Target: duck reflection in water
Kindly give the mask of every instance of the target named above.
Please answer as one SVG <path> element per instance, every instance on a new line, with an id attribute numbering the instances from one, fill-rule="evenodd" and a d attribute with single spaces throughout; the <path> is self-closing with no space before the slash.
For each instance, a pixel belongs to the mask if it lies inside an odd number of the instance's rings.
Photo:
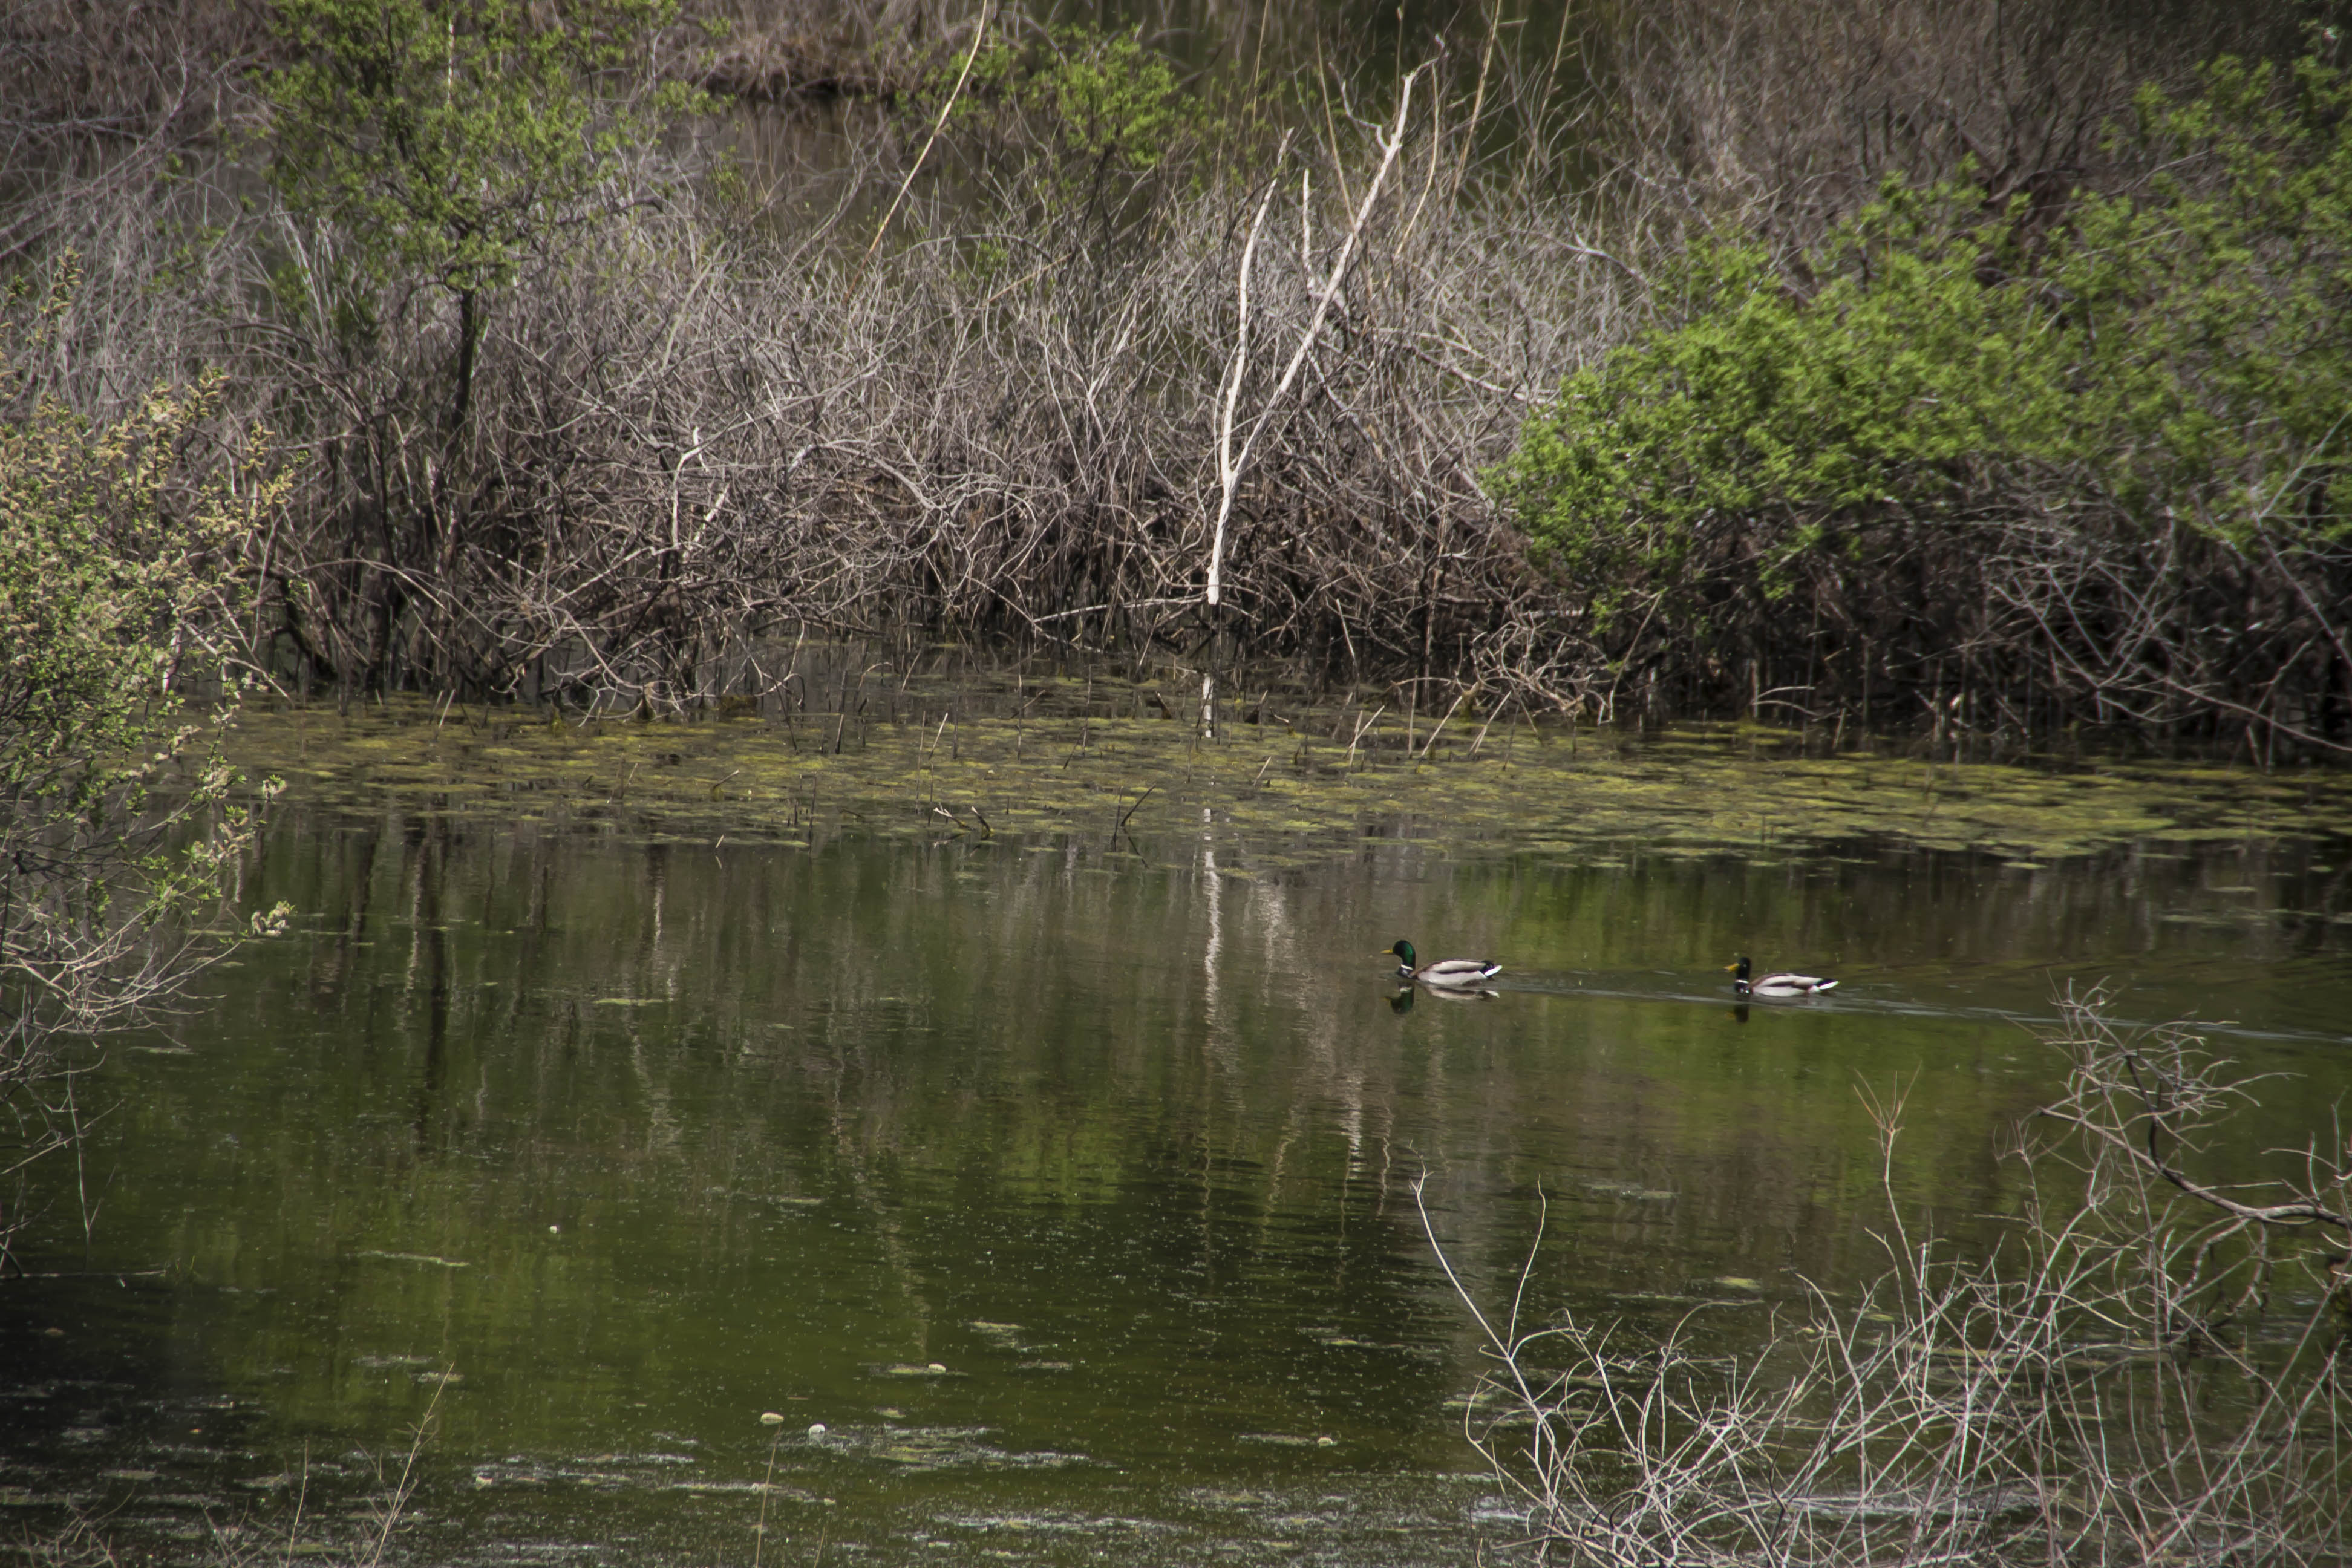
<path id="1" fill-rule="evenodd" d="M 1430 987 L 1425 993 L 1443 1000 L 1457 1002 L 1496 997 L 1501 994 L 1494 989 L 1456 987 L 1449 988 Z M 1413 1010 L 1417 995 L 1421 994 L 1425 988 L 1406 984 L 1399 988 L 1390 996 L 1390 1005 L 1396 1014 L 1404 1015 Z"/>

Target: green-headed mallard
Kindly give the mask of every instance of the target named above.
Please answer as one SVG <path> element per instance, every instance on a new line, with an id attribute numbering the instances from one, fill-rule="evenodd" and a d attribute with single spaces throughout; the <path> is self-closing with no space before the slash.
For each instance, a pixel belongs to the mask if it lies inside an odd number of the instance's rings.
<path id="1" fill-rule="evenodd" d="M 1734 986 L 1735 994 L 1741 996 L 1784 997 L 1808 996 L 1834 988 L 1839 982 L 1832 979 L 1790 972 L 1777 972 L 1751 978 L 1751 961 L 1745 955 L 1738 957 L 1737 964 L 1725 966 L 1735 974 Z"/>
<path id="2" fill-rule="evenodd" d="M 1493 962 L 1453 959 L 1439 961 L 1416 968 L 1416 954 L 1412 942 L 1399 939 L 1389 951 L 1400 960 L 1399 973 L 1400 978 L 1437 987 L 1459 987 L 1475 985 L 1500 973 L 1501 965 Z"/>

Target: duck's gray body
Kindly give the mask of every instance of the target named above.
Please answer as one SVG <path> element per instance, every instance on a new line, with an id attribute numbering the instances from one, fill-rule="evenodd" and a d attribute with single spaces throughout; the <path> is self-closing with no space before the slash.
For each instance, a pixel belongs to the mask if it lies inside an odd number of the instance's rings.
<path id="1" fill-rule="evenodd" d="M 1812 995 L 1833 989 L 1839 982 L 1833 979 L 1790 972 L 1777 972 L 1751 978 L 1751 962 L 1747 956 L 1740 956 L 1735 965 L 1726 967 L 1735 973 L 1734 993 L 1739 996 L 1795 997 Z"/>
<path id="2" fill-rule="evenodd" d="M 1409 941 L 1400 940 L 1389 951 L 1400 960 L 1398 974 L 1401 979 L 1438 987 L 1474 986 L 1500 973 L 1500 963 L 1481 960 L 1441 960 L 1417 968 L 1415 950 Z"/>

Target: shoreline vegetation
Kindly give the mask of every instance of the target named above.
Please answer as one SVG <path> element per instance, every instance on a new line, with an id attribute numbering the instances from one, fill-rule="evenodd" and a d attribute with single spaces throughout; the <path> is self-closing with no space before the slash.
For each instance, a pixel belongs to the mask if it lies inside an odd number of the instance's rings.
<path id="1" fill-rule="evenodd" d="M 101 432 L 156 386 L 219 377 L 211 420 L 183 447 L 191 479 L 247 468 L 285 492 L 219 560 L 239 605 L 189 628 L 225 666 L 292 695 L 400 693 L 674 713 L 777 689 L 777 638 L 923 634 L 1224 668 L 1272 660 L 1309 684 L 1413 681 L 1416 706 L 1652 723 L 1729 719 L 2034 742 L 2082 724 L 2284 763 L 2352 750 L 2352 545 L 2336 493 L 2352 397 L 2352 172 L 2336 20 L 2325 5 L 1891 5 L 1866 22 L 1818 4 L 1487 15 L 1305 57 L 1275 23 L 1091 31 L 1002 8 L 677 8 L 663 0 L 471 7 L 454 32 L 438 0 L 193 5 L 102 50 L 73 5 L 20 7 L 1 47 L 15 87 L 0 260 L 10 279 L 11 419 L 48 398 Z"/>
<path id="2" fill-rule="evenodd" d="M 1637 1342 L 1605 1321 L 1513 1300 L 1482 1300 L 1454 1270 L 1452 1245 L 1425 1205 L 1422 1224 L 1493 1365 L 1465 1405 L 1463 1430 L 1524 1514 L 1527 1548 L 1591 1565 L 1927 1563 L 2128 1564 L 2250 1559 L 2310 1565 L 2342 1563 L 2352 1398 L 2341 1352 L 2352 1302 L 2336 1247 L 2352 1235 L 2352 1170 L 2323 1130 L 2265 1180 L 2218 1189 L 2194 1173 L 2251 1097 L 2253 1079 L 2185 1024 L 2126 1030 L 2108 1018 L 2105 994 L 2067 991 L 2057 1024 L 2034 1033 L 2068 1065 L 2063 1093 L 2025 1117 L 2003 1156 L 2024 1174 L 2004 1243 L 1978 1257 L 1949 1245 L 1895 1191 L 1895 1149 L 1912 1114 L 1903 1084 L 1856 1086 L 1879 1136 L 1886 1213 L 1866 1237 L 1887 1268 L 1857 1302 L 1812 1288 L 1811 1300 L 1777 1311 L 1761 1348 L 1726 1357 L 1704 1342 L 1716 1302 L 1694 1308 L 1664 1343 Z"/>
<path id="3" fill-rule="evenodd" d="M 25 1218 L 26 1165 L 80 1137 L 73 1086 L 108 1031 L 170 1009 L 199 966 L 291 911 L 210 926 L 256 837 L 237 754 L 295 773 L 294 792 L 411 791 L 455 812 L 499 795 L 694 830 L 750 819 L 783 840 L 848 807 L 929 834 L 1196 831 L 1208 812 L 1275 846 L 1428 814 L 1465 838 L 1574 847 L 1663 815 L 1690 854 L 1894 834 L 2026 862 L 2282 819 L 2338 828 L 2352 731 L 2352 531 L 2339 492 L 2352 427 L 2352 100 L 2339 0 L 1913 0 L 1472 9 L 1414 31 L 1395 15 L 1087 27 L 1004 6 L 611 0 L 201 0 L 135 10 L 37 0 L 0 26 L 0 1100 L 14 1120 L 0 1266 Z M 2244 1089 L 2179 1030 L 2126 1036 L 2091 1002 L 2069 1010 L 2073 1077 L 2012 1257 L 1962 1261 L 1895 1216 L 1885 1290 L 1730 1368 L 1569 1320 L 1482 1319 L 1500 1371 L 1465 1433 L 1528 1503 L 1530 1540 L 1591 1562 L 2339 1561 L 2346 1487 L 2343 1260 L 2345 1168 L 2318 1141 L 2284 1188 L 2231 1197 L 2183 1168 Z M 950 644 L 1065 662 L 984 702 L 914 679 L 918 647 Z M 2028 773 L 1971 760 L 2060 754 L 2088 734 L 2209 763 L 2168 781 L 2112 764 Z M 2273 1282 L 2292 1277 L 2301 1317 L 2263 1342 Z M 1902 1091 L 1873 1103 L 1891 1144 Z"/>

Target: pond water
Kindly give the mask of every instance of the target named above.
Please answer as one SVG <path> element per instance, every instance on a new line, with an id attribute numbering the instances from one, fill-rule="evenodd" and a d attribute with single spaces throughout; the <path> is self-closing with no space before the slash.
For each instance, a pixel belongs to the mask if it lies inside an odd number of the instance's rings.
<path id="1" fill-rule="evenodd" d="M 2248 1150 L 2298 1143 L 2352 1084 L 2352 846 L 2323 829 L 2129 841 L 2044 860 L 1894 840 L 1660 850 L 1627 837 L 1567 848 L 1548 806 L 1543 847 L 1398 833 L 1383 814 L 1320 838 L 1237 836 L 1177 777 L 1124 821 L 953 830 L 932 780 L 924 832 L 866 826 L 853 803 L 962 725 L 971 768 L 1038 748 L 1067 773 L 1118 766 L 1118 741 L 1192 732 L 1103 700 L 1086 737 L 906 713 L 823 810 L 677 790 L 699 816 L 499 808 L 433 778 L 447 716 L 259 722 L 261 751 L 318 764 L 274 818 L 243 898 L 293 902 L 296 927 L 210 973 L 200 1010 L 121 1047 L 76 1095 L 95 1121 L 82 1156 L 35 1168 L 41 1217 L 0 1300 L 0 1498 L 28 1529 L 79 1510 L 127 1551 L 199 1558 L 209 1531 L 362 1555 L 423 1423 L 392 1559 L 438 1563 L 562 1561 L 1472 1563 L 1515 1537 L 1515 1521 L 1462 1438 L 1462 1400 L 1483 1366 L 1468 1316 L 1436 1267 L 1415 1194 L 1474 1293 L 1504 1301 L 1531 1255 L 1528 1301 L 1622 1319 L 1637 1338 L 1699 1308 L 1735 1347 L 1809 1279 L 1844 1294 L 1883 1268 L 1870 1230 L 1887 1202 L 1860 1085 L 1908 1089 L 1894 1200 L 1964 1237 L 2015 1197 L 2000 1149 L 2054 1084 L 2056 1059 L 2018 1020 L 2049 1016 L 2053 986 L 2107 982 L 2118 1016 L 2216 1018 L 2215 1045 L 2256 1069 L 2297 1074 L 2242 1126 Z M 675 774 L 757 772 L 773 724 L 621 727 Z M 1493 997 L 1400 1001 L 1383 948 L 1502 962 Z M 1826 1000 L 1735 1006 L 1722 966 L 1739 952 L 1840 975 Z M 372 783 L 320 748 L 384 742 Z M 554 755 L 488 732 L 520 773 Z M 846 763 L 856 731 L 811 726 Z"/>

